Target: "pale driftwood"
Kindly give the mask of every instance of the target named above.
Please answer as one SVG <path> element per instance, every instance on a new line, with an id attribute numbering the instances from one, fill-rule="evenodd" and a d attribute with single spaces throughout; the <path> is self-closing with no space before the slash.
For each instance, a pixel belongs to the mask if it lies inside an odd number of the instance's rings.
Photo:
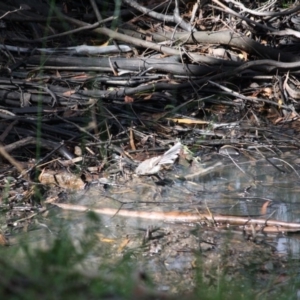
<path id="1" fill-rule="evenodd" d="M 255 230 L 260 230 L 264 232 L 296 232 L 300 231 L 300 223 L 296 223 L 264 219 L 257 219 L 244 217 L 219 215 L 214 216 L 207 214 L 184 212 L 161 212 L 129 210 L 106 208 L 90 208 L 86 206 L 61 203 L 51 203 L 63 209 L 82 212 L 86 212 L 91 211 L 103 215 L 128 217 L 135 218 L 140 218 L 152 220 L 159 220 L 171 222 L 186 222 L 193 223 L 206 221 L 211 223 L 220 224 L 245 226 L 249 226 Z"/>

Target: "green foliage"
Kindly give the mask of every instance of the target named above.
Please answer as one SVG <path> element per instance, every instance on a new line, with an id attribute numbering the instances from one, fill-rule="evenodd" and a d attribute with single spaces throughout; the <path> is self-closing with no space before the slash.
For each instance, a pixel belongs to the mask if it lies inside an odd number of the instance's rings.
<path id="1" fill-rule="evenodd" d="M 285 0 L 281 2 L 281 5 L 282 7 L 287 9 L 292 7 L 294 3 L 294 1 L 287 0 L 286 2 Z"/>
<path id="2" fill-rule="evenodd" d="M 114 267 L 106 263 L 104 256 L 96 274 L 91 274 L 85 265 L 94 249 L 95 243 L 95 237 L 89 230 L 89 236 L 81 241 L 75 241 L 71 239 L 67 232 L 60 233 L 60 237 L 55 238 L 50 246 L 45 249 L 41 248 L 31 249 L 31 244 L 25 242 L 21 245 L 0 249 L 0 269 L 2 275 L 0 281 L 0 298 L 5 299 L 99 299 L 111 295 L 121 295 L 125 296 L 128 291 L 129 283 L 128 273 L 130 266 L 126 263 L 126 259 L 122 259 L 118 266 Z M 124 278 L 126 278 L 126 288 L 124 288 Z M 20 250 L 22 250 L 23 255 L 20 255 Z M 110 277 L 109 281 L 106 277 Z"/>

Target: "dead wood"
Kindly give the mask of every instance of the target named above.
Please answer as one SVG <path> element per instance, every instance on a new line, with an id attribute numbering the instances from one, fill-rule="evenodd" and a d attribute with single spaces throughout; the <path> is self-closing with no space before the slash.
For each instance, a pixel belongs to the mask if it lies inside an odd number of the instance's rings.
<path id="1" fill-rule="evenodd" d="M 178 222 L 195 223 L 207 222 L 208 225 L 214 225 L 217 227 L 223 225 L 229 225 L 250 226 L 254 226 L 255 230 L 259 230 L 263 232 L 272 232 L 277 231 L 278 233 L 289 232 L 300 232 L 300 223 L 285 222 L 269 219 L 257 219 L 245 217 L 230 216 L 214 215 L 198 213 L 174 212 L 161 212 L 141 211 L 106 208 L 90 208 L 86 206 L 63 203 L 51 203 L 54 205 L 67 210 L 85 212 L 92 211 L 99 214 L 113 216 L 111 217 L 117 216 L 133 218 L 141 218 L 153 220 L 162 220 L 168 222 Z"/>
<path id="2" fill-rule="evenodd" d="M 221 154 L 222 147 L 233 148 L 239 153 L 250 154 L 251 159 L 277 157 L 284 149 L 295 150 L 300 146 L 299 117 L 299 76 L 300 62 L 298 50 L 298 5 L 285 9 L 274 3 L 267 6 L 255 2 L 249 7 L 233 0 L 230 8 L 227 1 L 212 0 L 191 5 L 189 1 L 159 2 L 153 1 L 149 5 L 129 0 L 120 2 L 119 12 L 114 2 L 102 1 L 80 4 L 76 2 L 51 2 L 7 1 L 0 2 L 1 21 L 0 26 L 1 43 L 0 48 L 1 69 L 0 74 L 0 137 L 4 148 L 15 161 L 36 160 L 36 149 L 41 149 L 40 158 L 49 162 L 49 168 L 64 170 L 70 162 L 70 171 L 89 177 L 89 172 L 95 172 L 100 178 L 118 174 L 115 181 L 133 172 L 132 168 L 139 160 L 138 155 L 160 146 L 166 150 L 178 140 L 193 150 L 194 156 L 200 151 Z M 195 158 L 186 158 L 186 165 L 191 166 Z M 74 152 L 79 153 L 78 162 L 72 161 Z M 293 171 L 298 175 L 298 164 Z M 38 161 L 33 164 L 38 170 Z M 58 146 L 64 140 L 64 147 Z"/>

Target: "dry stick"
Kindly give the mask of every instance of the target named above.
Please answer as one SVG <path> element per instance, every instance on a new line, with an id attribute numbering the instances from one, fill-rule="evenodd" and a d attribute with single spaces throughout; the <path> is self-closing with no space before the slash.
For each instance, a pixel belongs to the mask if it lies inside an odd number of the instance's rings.
<path id="1" fill-rule="evenodd" d="M 96 0 L 90 0 L 91 5 L 98 21 L 98 22 L 102 21 L 102 17 L 95 1 Z"/>
<path id="2" fill-rule="evenodd" d="M 293 232 L 300 231 L 300 223 L 287 222 L 274 220 L 258 219 L 249 218 L 245 217 L 229 216 L 221 216 L 223 215 L 212 216 L 208 214 L 203 214 L 184 212 L 167 212 L 127 210 L 110 208 L 90 208 L 86 206 L 81 205 L 77 205 L 62 203 L 51 203 L 54 205 L 59 207 L 63 209 L 75 211 L 86 212 L 92 211 L 99 214 L 113 216 L 117 215 L 124 217 L 140 218 L 154 220 L 159 220 L 173 222 L 198 222 L 205 221 L 230 224 L 233 225 L 243 225 L 266 226 L 271 226 L 278 227 L 278 232 L 287 231 Z"/>
<path id="3" fill-rule="evenodd" d="M 272 35 L 283 36 L 288 35 L 292 35 L 298 38 L 300 38 L 300 32 L 295 30 L 289 29 L 291 28 L 286 28 L 286 29 L 275 32 L 268 33 Z"/>
<path id="4" fill-rule="evenodd" d="M 172 55 L 179 56 L 181 55 L 181 51 L 174 49 L 173 48 L 161 45 L 130 36 L 116 32 L 107 28 L 98 28 L 93 30 L 94 32 L 108 36 L 113 39 L 115 39 L 128 43 L 132 44 L 138 47 L 148 48 L 168 55 Z M 67 21 L 78 26 L 85 26 L 89 25 L 89 24 L 76 19 L 65 16 L 62 15 L 61 18 L 63 18 Z M 202 61 L 206 58 L 205 56 L 192 53 L 188 54 L 196 61 Z M 220 60 L 220 65 L 222 65 L 222 60 Z"/>
<path id="5" fill-rule="evenodd" d="M 71 159 L 75 157 L 63 146 L 59 146 L 61 145 L 60 143 L 49 141 L 41 138 L 40 137 L 39 142 L 41 146 L 51 150 L 56 149 L 63 156 L 67 159 Z M 4 150 L 8 153 L 18 148 L 23 147 L 27 145 L 33 144 L 33 145 L 37 144 L 37 142 L 36 138 L 32 137 L 27 137 L 23 139 L 5 146 L 4 145 Z"/>
<path id="6" fill-rule="evenodd" d="M 200 0 L 196 0 L 198 1 L 193 5 L 192 13 L 191 14 L 190 23 L 192 24 L 194 21 L 196 17 L 196 14 L 200 6 Z"/>
<path id="7" fill-rule="evenodd" d="M 22 6 L 18 9 L 14 9 L 16 10 L 6 12 L 5 14 L 0 17 L 0 20 L 6 16 L 13 13 L 17 13 L 16 12 L 24 10 L 24 8 Z"/>
<path id="8" fill-rule="evenodd" d="M 93 30 L 93 31 L 110 37 L 111 38 L 120 40 L 134 45 L 139 47 L 148 48 L 171 55 L 180 55 L 179 51 L 168 47 L 159 45 L 148 41 L 144 41 L 137 38 L 126 36 L 128 35 L 121 34 L 107 28 L 98 28 Z M 75 19 L 70 17 L 62 16 L 65 20 L 78 26 L 85 26 L 90 24 Z"/>
<path id="9" fill-rule="evenodd" d="M 291 88 L 288 84 L 289 78 L 289 70 L 286 75 L 286 77 L 284 81 L 282 89 L 287 91 L 288 95 L 295 99 L 300 99 L 300 93 L 299 89 L 295 90 Z"/>
<path id="10" fill-rule="evenodd" d="M 235 75 L 244 70 L 254 66 L 267 65 L 272 66 L 276 68 L 289 69 L 298 67 L 300 69 L 300 62 L 295 62 L 289 63 L 281 62 L 270 60 L 265 59 L 256 61 L 248 62 L 231 71 L 226 72 L 209 77 L 211 78 L 206 78 L 194 81 L 193 83 L 200 85 L 206 83 L 208 79 L 210 80 L 214 80 L 226 78 Z M 148 41 L 144 41 L 137 38 L 127 36 L 113 31 L 107 28 L 98 28 L 93 31 L 109 36 L 109 37 L 133 44 L 140 47 L 149 48 L 170 55 L 180 55 L 180 51 L 164 46 L 153 43 Z M 121 97 L 125 95 L 135 93 L 135 91 L 145 91 L 150 89 L 155 90 L 165 89 L 168 88 L 172 90 L 175 89 L 183 89 L 191 87 L 191 82 L 181 84 L 177 85 L 171 85 L 160 83 L 152 84 L 150 87 L 148 86 L 139 87 L 138 89 L 134 88 L 125 89 L 119 92 L 114 91 L 111 93 L 115 93 Z M 79 26 L 85 26 L 90 24 L 65 16 L 60 16 L 70 22 Z M 197 55 L 192 54 L 194 58 L 197 59 Z M 283 108 L 289 109 L 287 106 Z M 203 56 L 198 56 L 201 58 Z"/>
<path id="11" fill-rule="evenodd" d="M 212 1 L 220 6 L 220 7 L 213 6 L 213 8 L 226 12 L 235 16 L 247 22 L 248 23 L 253 24 L 258 27 L 260 27 L 266 30 L 271 31 L 275 31 L 278 29 L 264 25 L 261 24 L 255 21 L 241 15 L 233 10 L 229 8 L 225 5 L 219 1 L 217 0 L 212 0 Z M 221 7 L 223 8 L 220 8 Z"/>
<path id="12" fill-rule="evenodd" d="M 209 77 L 193 81 L 193 84 L 200 85 L 204 84 L 208 81 L 227 79 L 249 68 L 263 64 L 268 65 L 274 66 L 274 68 L 288 69 L 295 68 L 300 68 L 300 62 L 287 63 L 272 61 L 274 60 L 259 60 L 245 63 L 239 67 L 229 71 Z M 176 85 L 163 83 L 156 83 L 135 88 L 126 88 L 122 90 L 109 92 L 108 94 L 113 94 L 118 97 L 121 97 L 125 95 L 130 95 L 139 92 L 143 92 L 151 90 L 155 91 L 160 90 L 166 89 L 173 90 L 179 90 L 186 89 L 191 87 L 191 82 L 186 82 L 188 83 L 184 83 Z M 281 105 L 281 107 L 289 111 L 292 109 L 285 105 Z M 274 102 L 270 101 L 268 103 L 272 104 L 277 106 L 279 104 Z"/>
<path id="13" fill-rule="evenodd" d="M 9 153 L 18 148 L 23 147 L 29 144 L 36 144 L 36 139 L 33 137 L 27 137 L 18 141 L 5 146 L 4 148 L 5 152 Z"/>
<path id="14" fill-rule="evenodd" d="M 298 12 L 300 9 L 300 5 L 297 6 L 291 9 L 290 8 L 283 11 L 277 12 L 261 12 L 249 9 L 244 6 L 245 5 L 241 3 L 233 0 L 225 0 L 225 2 L 228 2 L 233 4 L 242 10 L 242 12 L 246 12 L 257 16 L 270 16 L 272 17 L 286 15 L 292 14 Z"/>
<path id="15" fill-rule="evenodd" d="M 262 102 L 267 103 L 273 105 L 278 105 L 278 103 L 273 101 L 260 98 L 253 97 L 249 96 L 245 96 L 224 86 L 216 83 L 210 80 L 208 80 L 208 84 L 209 83 L 212 85 L 217 87 L 225 92 L 225 94 L 229 94 L 230 95 L 247 101 L 256 103 L 258 102 Z"/>
<path id="16" fill-rule="evenodd" d="M 218 162 L 213 165 L 209 167 L 200 169 L 200 170 L 194 173 L 193 173 L 182 177 L 186 180 L 193 180 L 198 177 L 201 176 L 203 176 L 211 172 L 216 168 L 218 167 L 225 166 L 222 164 L 224 163 Z"/>
<path id="17" fill-rule="evenodd" d="M 101 15 L 97 5 L 95 1 L 96 0 L 90 0 L 90 2 L 94 11 L 95 14 L 98 21 L 99 22 L 101 22 L 103 19 Z M 114 39 L 113 42 L 114 44 L 120 52 L 122 52 L 117 43 Z M 104 23 L 103 26 L 104 27 L 106 27 Z"/>
<path id="18" fill-rule="evenodd" d="M 229 152 L 228 153 L 227 148 L 225 154 L 226 152 L 226 154 L 238 169 L 244 174 L 246 174 L 246 173 L 236 162 L 231 156 Z"/>
<path id="19" fill-rule="evenodd" d="M 181 52 L 178 50 L 151 42 L 128 36 L 114 31 L 107 28 L 98 28 L 93 30 L 95 32 L 106 35 L 112 38 L 128 43 L 132 44 L 138 47 L 149 48 L 168 55 L 173 55 L 180 56 Z M 267 52 L 269 56 L 273 56 L 274 58 L 278 59 L 279 52 L 260 45 L 249 38 L 245 37 L 241 37 L 237 34 L 233 33 L 228 34 L 226 31 L 226 44 L 238 47 L 238 44 L 243 42 L 243 40 L 246 40 L 246 44 L 250 44 L 250 47 L 256 47 L 260 46 L 261 55 L 263 56 L 264 53 Z M 63 16 L 61 17 L 70 22 L 78 26 L 85 26 L 90 24 L 69 17 Z M 224 35 L 224 33 L 207 33 L 195 32 L 193 34 L 197 41 L 197 35 L 205 35 L 209 40 L 209 36 L 220 35 Z M 195 53 L 188 53 L 195 61 L 203 61 L 203 55 L 193 54 Z M 281 58 L 288 60 L 286 61 L 296 60 L 296 57 L 286 56 L 285 57 L 282 53 Z M 263 60 L 255 64 L 258 66 L 266 62 Z M 282 68 L 285 68 L 285 63 L 281 63 Z M 272 64 L 270 59 L 268 65 Z M 220 60 L 220 65 L 222 65 L 222 60 Z M 300 68 L 300 62 L 298 66 Z M 186 37 L 186 33 L 184 36 Z M 241 48 L 245 48 L 245 46 Z M 217 43 L 217 41 L 214 42 Z M 233 41 L 233 43 L 230 42 Z"/>
<path id="20" fill-rule="evenodd" d="M 18 123 L 18 120 L 15 120 L 9 124 L 0 136 L 0 142 L 3 142 L 11 130 L 14 126 L 15 125 Z"/>
<path id="21" fill-rule="evenodd" d="M 178 4 L 176 0 L 175 3 L 175 7 L 174 14 L 173 16 L 169 15 L 166 15 L 158 13 L 139 4 L 136 1 L 132 0 L 124 0 L 124 2 L 141 12 L 153 18 L 160 20 L 164 22 L 176 23 L 183 29 L 187 31 L 192 31 L 193 29 L 191 25 L 187 23 L 180 17 L 179 13 Z"/>
<path id="22" fill-rule="evenodd" d="M 60 37 L 76 33 L 86 30 L 89 30 L 94 29 L 100 26 L 100 25 L 115 19 L 117 19 L 117 17 L 113 17 L 113 16 L 97 22 L 93 24 L 89 24 L 85 26 L 71 30 L 61 33 L 48 36 L 41 38 L 39 38 L 32 41 L 35 42 L 39 42 L 44 41 L 46 40 Z"/>
<path id="23" fill-rule="evenodd" d="M 275 157 L 272 159 L 278 160 L 286 164 L 290 167 L 291 167 L 291 168 L 300 179 L 300 175 L 299 174 L 291 164 L 284 160 L 276 157 Z"/>
<path id="24" fill-rule="evenodd" d="M 94 134 L 92 134 L 82 127 L 73 122 L 66 119 L 57 115 L 56 117 L 64 122 L 69 123 L 67 124 L 72 124 L 74 126 L 80 131 L 91 137 L 93 139 L 99 142 L 101 141 L 97 138 L 96 138 Z M 95 127 L 94 124 L 93 127 Z"/>
<path id="25" fill-rule="evenodd" d="M 235 47 L 242 50 L 252 53 L 259 56 L 263 58 L 267 58 L 272 59 L 278 61 L 279 59 L 283 61 L 291 62 L 295 61 L 299 61 L 299 56 L 294 55 L 291 53 L 285 53 L 276 49 L 263 45 L 244 35 L 230 30 L 222 31 L 213 32 L 209 31 L 197 32 L 193 32 L 191 38 L 189 33 L 180 32 L 175 34 L 174 37 L 177 41 L 186 41 L 187 43 L 194 44 L 197 42 L 201 45 L 204 43 L 207 44 L 219 44 L 227 46 Z M 196 54 L 200 58 L 199 62 L 211 64 L 211 61 L 216 61 L 218 65 L 222 66 L 224 65 L 228 65 L 229 61 L 218 59 L 211 57 L 206 57 L 202 55 Z M 173 33 L 164 32 L 166 33 L 158 34 L 152 33 L 153 40 L 156 42 L 162 42 L 168 39 L 172 41 Z M 237 66 L 242 64 L 239 62 L 235 62 L 231 61 L 230 64 L 232 66 Z"/>
<path id="26" fill-rule="evenodd" d="M 0 155 L 2 156 L 8 161 L 22 174 L 24 174 L 24 170 L 21 164 L 12 157 L 5 149 L 5 147 L 1 146 L 0 147 Z"/>

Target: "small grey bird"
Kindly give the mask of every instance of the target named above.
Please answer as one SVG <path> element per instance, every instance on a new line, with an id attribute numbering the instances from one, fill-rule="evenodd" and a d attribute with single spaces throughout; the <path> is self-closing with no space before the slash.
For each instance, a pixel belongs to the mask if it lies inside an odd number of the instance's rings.
<path id="1" fill-rule="evenodd" d="M 176 159 L 178 156 L 182 146 L 183 145 L 179 142 L 178 142 L 166 152 L 163 155 L 159 156 L 153 157 L 144 161 L 139 164 L 135 171 L 137 175 L 152 175 L 156 174 L 160 171 L 161 167 L 161 165 L 168 164 L 173 164 Z"/>

